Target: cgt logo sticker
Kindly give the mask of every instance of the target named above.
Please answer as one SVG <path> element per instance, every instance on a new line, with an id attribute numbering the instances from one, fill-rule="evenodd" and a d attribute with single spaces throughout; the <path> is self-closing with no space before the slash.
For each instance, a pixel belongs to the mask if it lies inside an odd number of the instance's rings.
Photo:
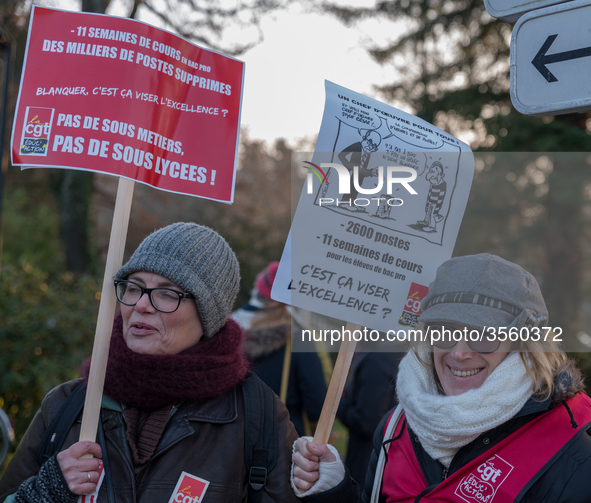
<path id="1" fill-rule="evenodd" d="M 493 500 L 500 486 L 510 474 L 514 467 L 498 456 L 494 456 L 480 465 L 471 473 L 462 479 L 456 489 L 455 494 L 468 503 L 491 503 Z"/>
<path id="2" fill-rule="evenodd" d="M 398 321 L 399 325 L 405 326 L 416 327 L 418 324 L 418 318 L 422 312 L 421 307 L 421 302 L 430 289 L 426 286 L 412 282 L 402 313 Z"/>
<path id="3" fill-rule="evenodd" d="M 210 482 L 182 471 L 182 473 L 176 486 L 168 503 L 197 503 L 201 502 Z"/>
<path id="4" fill-rule="evenodd" d="M 23 127 L 20 148 L 21 155 L 31 155 L 46 156 L 52 125 L 54 113 L 55 109 L 38 107 L 27 107 Z"/>

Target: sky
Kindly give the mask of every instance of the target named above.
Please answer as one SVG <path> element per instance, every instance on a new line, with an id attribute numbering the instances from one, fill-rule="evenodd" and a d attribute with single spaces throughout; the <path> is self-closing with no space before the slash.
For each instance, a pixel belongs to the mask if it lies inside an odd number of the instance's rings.
<path id="1" fill-rule="evenodd" d="M 246 74 L 243 100 L 242 125 L 247 128 L 251 137 L 271 141 L 276 137 L 283 137 L 289 140 L 317 135 L 320 126 L 325 100 L 324 81 L 328 80 L 357 92 L 376 97 L 373 85 L 387 83 L 392 70 L 377 64 L 371 59 L 362 43 L 365 33 L 356 27 L 346 27 L 332 17 L 301 13 L 295 5 L 290 11 L 280 13 L 273 19 L 263 20 L 262 27 L 265 40 L 240 58 L 246 63 Z"/>

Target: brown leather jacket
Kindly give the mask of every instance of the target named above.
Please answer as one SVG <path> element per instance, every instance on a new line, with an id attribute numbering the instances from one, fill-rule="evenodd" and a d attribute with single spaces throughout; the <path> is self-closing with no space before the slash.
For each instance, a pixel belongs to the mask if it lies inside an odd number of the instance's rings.
<path id="1" fill-rule="evenodd" d="M 101 413 L 116 503 L 165 503 L 169 501 L 183 471 L 210 482 L 203 499 L 204 503 L 226 503 L 247 501 L 248 476 L 245 464 L 244 399 L 238 388 L 223 395 L 198 404 L 186 402 L 181 404 L 170 418 L 154 455 L 147 463 L 138 469 L 134 469 L 131 453 L 125 434 L 126 425 L 121 406 L 109 398 L 104 397 Z M 16 491 L 23 481 L 37 474 L 40 468 L 37 457 L 38 446 L 47 427 L 65 399 L 81 381 L 76 379 L 58 386 L 46 396 L 0 481 L 0 503 Z M 298 502 L 290 486 L 291 448 L 297 435 L 284 405 L 277 398 L 278 420 L 278 457 L 276 465 L 269 473 L 262 498 L 262 502 Z M 62 449 L 66 449 L 79 439 L 80 420 L 71 428 Z M 101 487 L 97 503 L 107 503 L 106 482 Z"/>

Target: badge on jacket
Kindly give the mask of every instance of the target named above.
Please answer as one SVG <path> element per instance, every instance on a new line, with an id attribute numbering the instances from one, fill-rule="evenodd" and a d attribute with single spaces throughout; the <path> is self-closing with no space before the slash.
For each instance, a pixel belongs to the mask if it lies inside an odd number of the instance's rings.
<path id="1" fill-rule="evenodd" d="M 209 485 L 209 481 L 200 478 L 183 471 L 176 486 L 168 503 L 200 503 Z"/>
<path id="2" fill-rule="evenodd" d="M 497 454 L 477 467 L 477 469 L 462 479 L 455 491 L 455 494 L 468 503 L 479 502 L 492 502 L 500 486 L 510 474 L 514 467 L 501 458 Z"/>

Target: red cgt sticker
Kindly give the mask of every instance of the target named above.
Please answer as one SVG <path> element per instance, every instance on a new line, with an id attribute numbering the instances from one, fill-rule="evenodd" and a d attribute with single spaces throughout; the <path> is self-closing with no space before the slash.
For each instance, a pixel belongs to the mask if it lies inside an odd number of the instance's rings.
<path id="1" fill-rule="evenodd" d="M 421 307 L 421 301 L 425 298 L 428 293 L 429 289 L 427 286 L 422 285 L 412 282 L 402 313 L 398 321 L 399 325 L 405 326 L 416 327 L 418 324 L 418 318 L 422 312 Z"/>
<path id="2" fill-rule="evenodd" d="M 210 482 L 182 471 L 182 473 L 176 486 L 168 503 L 197 503 L 201 502 Z"/>
<path id="3" fill-rule="evenodd" d="M 46 156 L 53 120 L 54 112 L 54 108 L 34 107 L 27 107 L 23 128 L 20 146 L 20 154 L 26 155 Z"/>

